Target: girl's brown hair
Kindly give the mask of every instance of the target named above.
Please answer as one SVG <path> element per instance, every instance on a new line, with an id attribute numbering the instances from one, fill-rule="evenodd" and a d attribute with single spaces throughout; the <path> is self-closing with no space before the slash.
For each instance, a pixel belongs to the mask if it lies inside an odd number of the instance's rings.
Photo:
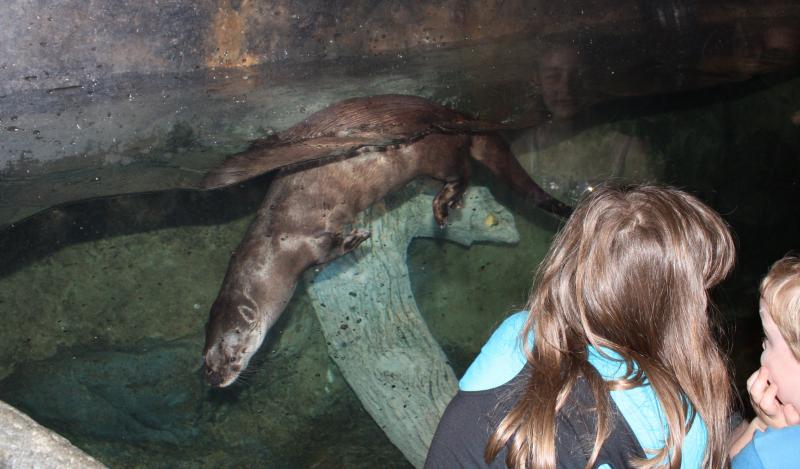
<path id="1" fill-rule="evenodd" d="M 636 466 L 680 468 L 682 442 L 696 415 L 703 419 L 709 435 L 703 467 L 716 468 L 726 464 L 727 425 L 732 395 L 727 363 L 713 337 L 708 290 L 722 280 L 734 265 L 734 244 L 727 225 L 717 213 L 691 195 L 673 188 L 653 186 L 631 186 L 622 188 L 600 187 L 585 198 L 555 239 L 537 271 L 528 307 L 530 314 L 521 337 L 535 336 L 533 348 L 525 347 L 531 371 L 521 398 L 491 436 L 484 456 L 491 462 L 503 447 L 508 446 L 507 466 L 519 469 L 556 467 L 556 416 L 580 376 L 587 380 L 595 400 L 598 416 L 594 445 L 587 468 L 593 465 L 610 430 L 609 391 L 651 385 L 661 405 L 668 427 L 665 448 L 643 448 L 654 457 L 630 462 Z M 626 379 L 605 381 L 587 360 L 587 346 L 605 347 L 623 356 L 629 372 Z"/>

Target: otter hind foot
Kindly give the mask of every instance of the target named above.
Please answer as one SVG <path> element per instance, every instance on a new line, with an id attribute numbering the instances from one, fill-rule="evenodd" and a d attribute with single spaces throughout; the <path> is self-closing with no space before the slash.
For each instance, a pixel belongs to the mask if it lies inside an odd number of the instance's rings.
<path id="1" fill-rule="evenodd" d="M 437 224 L 441 228 L 445 227 L 450 209 L 459 208 L 462 204 L 462 197 L 466 189 L 467 184 L 465 179 L 461 179 L 454 181 L 446 182 L 433 201 L 433 214 Z"/>

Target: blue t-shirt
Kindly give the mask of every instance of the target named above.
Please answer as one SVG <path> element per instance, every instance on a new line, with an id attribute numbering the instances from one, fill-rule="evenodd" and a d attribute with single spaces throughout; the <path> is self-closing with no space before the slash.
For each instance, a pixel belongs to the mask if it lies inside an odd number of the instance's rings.
<path id="1" fill-rule="evenodd" d="M 732 469 L 781 469 L 795 467 L 800 467 L 800 426 L 793 426 L 780 429 L 768 429 L 764 432 L 756 431 L 751 441 L 737 455 L 732 461 Z"/>
<path id="2" fill-rule="evenodd" d="M 459 382 L 459 388 L 464 391 L 477 391 L 495 388 L 508 382 L 520 372 L 526 363 L 526 359 L 520 336 L 528 315 L 525 310 L 512 315 L 501 324 L 482 348 L 480 353 Z M 622 414 L 646 453 L 652 450 L 657 451 L 665 446 L 668 427 L 662 408 L 651 386 L 645 385 L 622 391 L 611 391 L 610 395 Z M 706 426 L 700 417 L 696 414 L 694 422 L 683 441 L 681 469 L 692 469 L 701 467 L 707 444 L 708 436 Z M 603 355 L 590 346 L 588 352 L 588 360 L 605 380 L 624 378 L 627 369 L 622 357 L 610 350 L 604 350 Z M 529 346 L 533 345 L 532 335 L 529 339 Z"/>

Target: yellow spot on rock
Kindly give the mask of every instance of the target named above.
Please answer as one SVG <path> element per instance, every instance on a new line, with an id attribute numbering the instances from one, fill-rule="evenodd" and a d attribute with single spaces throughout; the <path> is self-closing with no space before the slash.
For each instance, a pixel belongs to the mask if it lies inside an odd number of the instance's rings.
<path id="1" fill-rule="evenodd" d="M 211 50 L 207 57 L 206 63 L 210 67 L 229 67 L 238 68 L 250 66 L 258 63 L 258 58 L 247 51 L 246 37 L 247 33 L 247 18 L 254 12 L 249 0 L 243 0 L 237 9 L 232 6 L 230 0 L 223 0 L 220 4 L 216 14 L 212 21 L 210 43 Z"/>
<path id="2" fill-rule="evenodd" d="M 491 213 L 486 216 L 486 217 L 484 221 L 484 225 L 487 227 L 491 227 L 496 226 L 499 222 L 496 217 L 492 214 Z"/>

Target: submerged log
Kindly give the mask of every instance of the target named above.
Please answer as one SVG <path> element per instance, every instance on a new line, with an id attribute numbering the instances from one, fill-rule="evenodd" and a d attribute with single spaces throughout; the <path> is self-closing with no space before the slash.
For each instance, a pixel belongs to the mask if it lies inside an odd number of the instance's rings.
<path id="1" fill-rule="evenodd" d="M 477 241 L 516 243 L 519 237 L 512 214 L 493 199 L 488 190 L 482 187 L 469 188 L 464 197 L 464 207 L 452 212 L 445 229 L 438 228 L 432 215 L 432 197 L 412 187 L 391 196 L 360 215 L 354 226 L 371 230 L 372 236 L 353 252 L 326 265 L 310 283 L 308 290 L 328 345 L 329 353 L 366 409 L 390 439 L 415 467 L 421 467 L 440 417 L 457 388 L 456 377 L 439 345 L 429 331 L 414 300 L 406 260 L 408 246 L 414 237 L 431 237 L 444 239 L 468 246 Z"/>

